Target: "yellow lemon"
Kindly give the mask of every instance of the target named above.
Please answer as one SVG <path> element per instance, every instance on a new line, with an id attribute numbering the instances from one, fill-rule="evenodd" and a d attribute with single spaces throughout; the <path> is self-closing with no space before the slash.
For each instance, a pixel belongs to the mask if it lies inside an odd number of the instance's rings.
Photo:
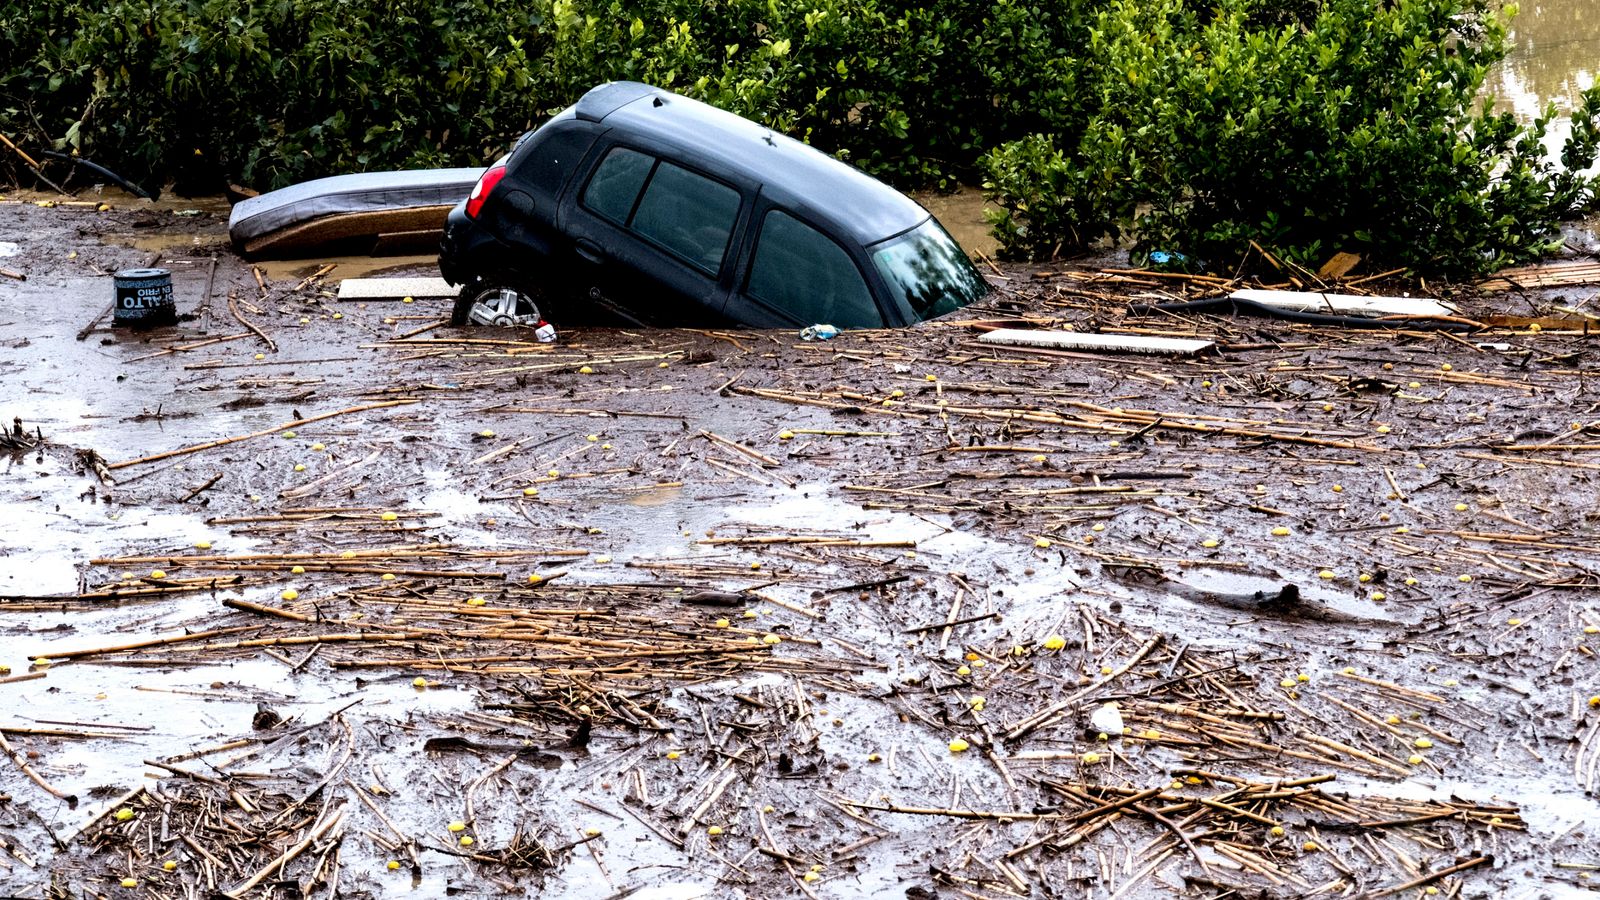
<path id="1" fill-rule="evenodd" d="M 284 590 L 280 596 L 284 601 L 292 601 L 297 599 L 299 595 L 297 590 L 291 588 Z"/>
<path id="2" fill-rule="evenodd" d="M 970 745 L 965 739 L 957 738 L 949 742 L 948 749 L 953 753 L 962 753 L 969 749 Z"/>
<path id="3" fill-rule="evenodd" d="M 1043 645 L 1045 649 L 1054 651 L 1062 649 L 1066 646 L 1066 642 L 1064 638 L 1057 634 L 1051 634 L 1044 640 Z"/>

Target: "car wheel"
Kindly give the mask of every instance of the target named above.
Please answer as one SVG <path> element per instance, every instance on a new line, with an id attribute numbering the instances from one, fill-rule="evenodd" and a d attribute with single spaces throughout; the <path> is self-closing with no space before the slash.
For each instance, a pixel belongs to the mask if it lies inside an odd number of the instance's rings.
<path id="1" fill-rule="evenodd" d="M 549 316 L 543 292 L 518 284 L 490 280 L 470 283 L 463 287 L 453 308 L 451 322 L 453 326 L 475 325 L 504 327 L 523 326 L 535 326 Z"/>

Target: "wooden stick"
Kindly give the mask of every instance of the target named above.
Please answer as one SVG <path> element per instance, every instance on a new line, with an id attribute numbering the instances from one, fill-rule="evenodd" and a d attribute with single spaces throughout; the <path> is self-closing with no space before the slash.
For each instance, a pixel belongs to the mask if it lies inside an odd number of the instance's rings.
<path id="1" fill-rule="evenodd" d="M 1376 891 L 1370 896 L 1381 897 L 1403 892 L 1426 885 L 1431 882 L 1478 866 L 1493 861 L 1493 856 L 1479 856 L 1450 867 L 1428 874 L 1419 877 L 1407 882 Z"/>
<path id="2" fill-rule="evenodd" d="M 202 451 L 276 433 L 315 422 L 353 413 L 416 403 L 413 399 L 380 402 L 351 407 L 332 412 L 299 419 L 259 431 L 218 440 L 131 460 L 108 464 L 107 469 L 117 469 L 161 460 Z"/>
<path id="3" fill-rule="evenodd" d="M 272 352 L 277 352 L 277 344 L 257 326 L 243 317 L 237 306 L 237 290 L 230 290 L 228 297 L 228 307 L 235 320 L 258 336 L 262 341 L 266 343 Z"/>
<path id="4" fill-rule="evenodd" d="M 244 895 L 271 875 L 274 870 L 280 870 L 335 826 L 343 822 L 345 810 L 342 806 L 333 815 L 327 816 L 321 824 L 314 827 L 304 839 L 237 887 L 224 893 L 232 900 L 240 900 Z"/>
<path id="5" fill-rule="evenodd" d="M 3 732 L 0 732 L 0 749 L 32 780 L 47 792 L 59 799 L 64 800 L 71 804 L 76 804 L 76 795 L 71 795 L 52 786 L 30 766 L 21 754 L 15 750 L 6 738 Z"/>

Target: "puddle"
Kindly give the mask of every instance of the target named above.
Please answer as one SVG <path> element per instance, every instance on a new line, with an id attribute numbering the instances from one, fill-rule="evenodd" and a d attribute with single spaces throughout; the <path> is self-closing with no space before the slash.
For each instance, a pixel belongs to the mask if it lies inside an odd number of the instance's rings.
<path id="1" fill-rule="evenodd" d="M 300 280 L 310 276 L 330 263 L 337 266 L 322 279 L 325 284 L 333 285 L 346 278 L 377 277 L 422 269 L 437 270 L 438 254 L 423 254 L 385 257 L 349 256 L 288 260 L 263 261 L 255 263 L 269 280 Z"/>

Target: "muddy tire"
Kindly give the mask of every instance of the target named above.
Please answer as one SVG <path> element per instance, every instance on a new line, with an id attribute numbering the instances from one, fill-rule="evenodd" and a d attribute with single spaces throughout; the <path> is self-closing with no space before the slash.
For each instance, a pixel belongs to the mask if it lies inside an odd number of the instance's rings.
<path id="1" fill-rule="evenodd" d="M 454 305 L 451 318 L 451 326 L 532 327 L 552 317 L 545 292 L 522 283 L 502 280 L 478 280 L 463 287 Z"/>

